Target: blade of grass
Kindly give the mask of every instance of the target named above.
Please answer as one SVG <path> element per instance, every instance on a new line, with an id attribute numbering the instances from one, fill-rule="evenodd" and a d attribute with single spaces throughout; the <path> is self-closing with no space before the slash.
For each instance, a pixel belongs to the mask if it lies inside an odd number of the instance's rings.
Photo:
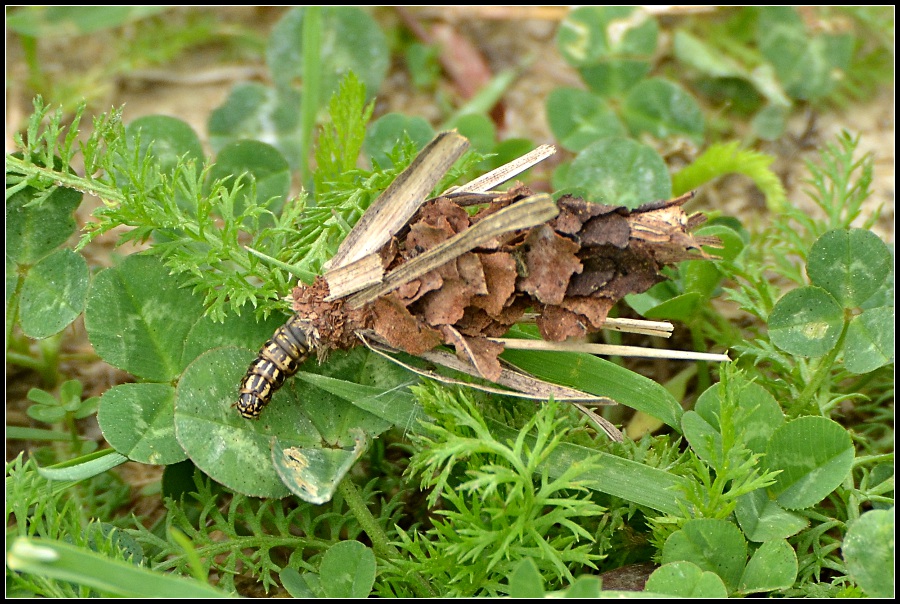
<path id="1" fill-rule="evenodd" d="M 110 448 L 91 453 L 65 462 L 38 469 L 39 474 L 44 477 L 55 481 L 68 480 L 80 481 L 100 474 L 127 461 L 129 459 Z"/>
<path id="2" fill-rule="evenodd" d="M 112 560 L 100 554 L 69 544 L 49 539 L 18 538 L 13 543 L 7 558 L 8 567 L 16 571 L 30 573 L 63 581 L 68 581 L 87 586 L 105 593 L 126 597 L 178 598 L 215 598 L 228 597 L 227 593 L 206 585 L 179 577 L 155 572 L 128 562 Z"/>
<path id="3" fill-rule="evenodd" d="M 621 404 L 653 416 L 680 432 L 680 419 L 683 411 L 677 400 L 660 384 L 608 361 L 582 353 L 506 350 L 501 357 L 523 370 L 541 379 L 601 396 L 609 397 Z"/>
<path id="4" fill-rule="evenodd" d="M 60 431 L 14 426 L 8 426 L 6 432 L 6 436 L 7 440 L 15 439 L 22 440 L 49 441 L 68 441 L 72 440 L 72 435 L 66 432 Z"/>

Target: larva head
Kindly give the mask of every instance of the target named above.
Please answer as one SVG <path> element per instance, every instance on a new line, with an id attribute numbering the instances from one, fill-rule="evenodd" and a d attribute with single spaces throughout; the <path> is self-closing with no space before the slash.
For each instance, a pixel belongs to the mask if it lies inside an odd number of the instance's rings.
<path id="1" fill-rule="evenodd" d="M 258 418 L 263 408 L 269 403 L 274 392 L 283 380 L 283 374 L 272 366 L 272 372 L 248 372 L 243 381 L 240 390 L 239 398 L 236 404 L 239 413 L 244 417 L 250 419 Z"/>
<path id="2" fill-rule="evenodd" d="M 241 416 L 247 419 L 258 419 L 263 409 L 268 402 L 256 394 L 251 392 L 242 392 L 235 406 Z"/>

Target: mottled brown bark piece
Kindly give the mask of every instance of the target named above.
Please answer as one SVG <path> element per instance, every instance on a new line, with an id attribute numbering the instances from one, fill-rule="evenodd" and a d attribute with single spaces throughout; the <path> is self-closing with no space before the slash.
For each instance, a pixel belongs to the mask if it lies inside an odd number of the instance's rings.
<path id="1" fill-rule="evenodd" d="M 439 331 L 431 328 L 419 317 L 413 315 L 392 293 L 376 300 L 371 304 L 374 317 L 373 330 L 393 347 L 409 352 L 411 354 L 419 354 L 432 349 L 440 344 L 443 339 Z"/>
<path id="2" fill-rule="evenodd" d="M 479 293 L 472 300 L 472 305 L 482 309 L 489 315 L 498 317 L 503 310 L 514 293 L 517 276 L 515 261 L 511 254 L 503 252 L 479 254 L 483 274 L 485 281 L 485 293 Z"/>
<path id="3" fill-rule="evenodd" d="M 582 266 L 576 255 L 579 249 L 578 243 L 557 234 L 548 224 L 533 228 L 525 239 L 527 275 L 518 284 L 519 289 L 545 304 L 558 304 L 563 300 L 571 274 L 581 272 Z"/>

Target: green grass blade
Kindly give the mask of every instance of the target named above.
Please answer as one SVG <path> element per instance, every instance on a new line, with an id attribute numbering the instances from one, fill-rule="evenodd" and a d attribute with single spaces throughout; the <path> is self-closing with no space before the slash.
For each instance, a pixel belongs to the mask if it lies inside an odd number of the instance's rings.
<path id="1" fill-rule="evenodd" d="M 51 466 L 38 469 L 39 474 L 44 477 L 56 481 L 80 481 L 98 475 L 129 460 L 113 449 L 105 449 Z"/>
<path id="2" fill-rule="evenodd" d="M 503 358 L 525 371 L 538 378 L 601 396 L 610 397 L 619 403 L 657 418 L 680 433 L 680 419 L 683 411 L 677 400 L 660 384 L 611 362 L 586 354 L 562 352 L 541 352 L 517 350 L 505 350 Z"/>
<path id="3" fill-rule="evenodd" d="M 72 545 L 49 539 L 36 539 L 20 538 L 14 541 L 7 557 L 7 562 L 10 569 L 88 586 L 104 593 L 127 597 L 181 598 L 215 598 L 228 597 L 227 593 L 217 590 L 210 586 L 179 577 L 154 572 L 127 562 L 112 560 L 100 554 Z"/>

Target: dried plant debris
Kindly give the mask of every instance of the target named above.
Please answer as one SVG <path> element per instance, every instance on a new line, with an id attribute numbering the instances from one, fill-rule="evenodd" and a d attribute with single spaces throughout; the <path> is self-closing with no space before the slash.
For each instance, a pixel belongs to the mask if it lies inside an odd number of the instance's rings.
<path id="1" fill-rule="evenodd" d="M 701 215 L 688 216 L 681 206 L 693 196 L 689 194 L 671 200 L 655 202 L 630 210 L 563 195 L 557 202 L 559 213 L 555 218 L 531 228 L 511 231 L 460 255 L 354 310 L 342 298 L 328 301 L 328 285 L 323 278 L 294 290 L 294 308 L 317 329 L 321 352 L 358 345 L 357 330 L 371 330 L 390 346 L 418 355 L 444 343 L 453 347 L 460 359 L 472 363 L 485 378 L 495 381 L 500 374 L 502 345 L 487 338 L 501 336 L 529 310 L 537 314 L 537 324 L 543 339 L 556 342 L 601 330 L 612 306 L 627 294 L 643 292 L 664 279 L 661 270 L 665 265 L 688 259 L 709 258 L 700 246 L 717 246 L 717 239 L 692 235 L 690 231 L 704 221 Z M 387 274 L 500 210 L 533 194 L 520 184 L 505 192 L 477 196 L 483 204 L 474 214 L 461 205 L 472 202 L 465 196 L 447 195 L 425 202 L 408 224 L 379 253 Z"/>

